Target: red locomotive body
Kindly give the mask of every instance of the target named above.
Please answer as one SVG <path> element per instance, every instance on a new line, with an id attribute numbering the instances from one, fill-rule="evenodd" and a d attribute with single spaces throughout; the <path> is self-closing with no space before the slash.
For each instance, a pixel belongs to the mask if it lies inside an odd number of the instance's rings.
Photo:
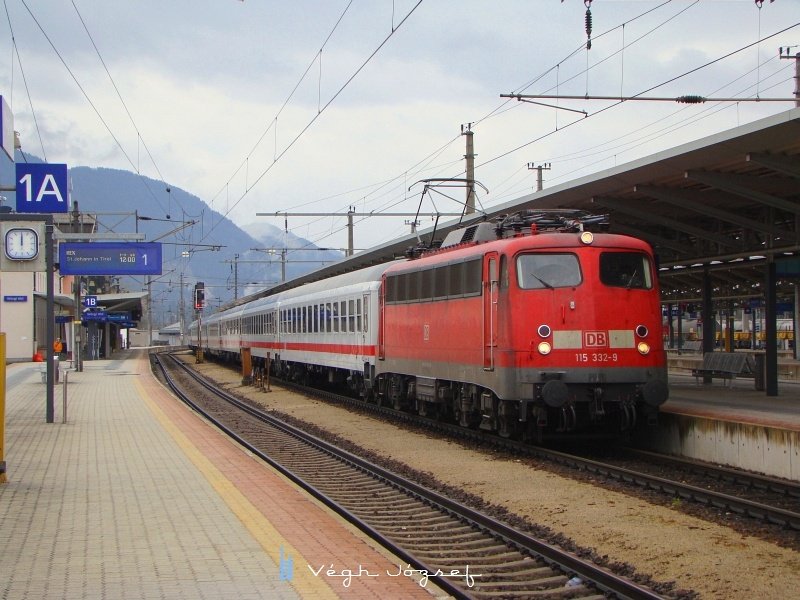
<path id="1" fill-rule="evenodd" d="M 476 426 L 505 435 L 541 439 L 550 433 L 605 432 L 617 435 L 634 427 L 642 414 L 650 418 L 667 398 L 666 358 L 661 339 L 661 318 L 657 278 L 651 249 L 645 242 L 625 236 L 578 231 L 538 231 L 528 220 L 523 223 L 532 233 L 524 236 L 518 219 L 509 234 L 496 224 L 483 223 L 462 231 L 440 249 L 388 269 L 383 277 L 377 366 L 377 395 L 395 406 L 454 419 L 465 426 Z"/>

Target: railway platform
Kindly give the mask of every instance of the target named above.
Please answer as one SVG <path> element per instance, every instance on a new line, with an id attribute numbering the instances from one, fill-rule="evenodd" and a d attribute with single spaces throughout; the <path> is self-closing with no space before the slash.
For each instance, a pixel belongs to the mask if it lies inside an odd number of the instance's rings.
<path id="1" fill-rule="evenodd" d="M 397 573 L 401 562 L 221 434 L 167 392 L 150 373 L 146 351 L 122 351 L 112 359 L 86 362 L 82 372 L 69 372 L 67 422 L 62 424 L 62 384 L 56 386 L 56 423 L 45 423 L 45 390 L 36 363 L 19 363 L 7 366 L 5 457 L 8 481 L 0 487 L 0 597 L 12 600 L 18 598 L 273 598 L 431 598 L 442 595 L 430 581 L 424 589 L 413 577 L 389 577 L 387 573 Z"/>
<path id="2" fill-rule="evenodd" d="M 727 385 L 718 379 L 709 384 L 699 383 L 686 369 L 671 369 L 669 373 L 670 397 L 660 409 L 659 425 L 656 431 L 649 431 L 637 440 L 640 445 L 658 451 L 748 470 L 776 477 L 800 481 L 800 381 L 793 379 L 780 379 L 777 396 L 766 396 L 764 391 L 756 390 L 752 378 L 735 378 Z"/>

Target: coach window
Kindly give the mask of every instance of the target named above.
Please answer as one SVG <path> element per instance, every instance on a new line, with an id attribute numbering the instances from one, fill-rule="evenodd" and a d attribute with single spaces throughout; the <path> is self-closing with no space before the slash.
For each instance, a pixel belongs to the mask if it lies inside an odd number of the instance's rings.
<path id="1" fill-rule="evenodd" d="M 347 332 L 347 305 L 346 301 L 340 301 L 340 315 L 341 329 L 340 327 L 341 332 Z"/>
<path id="2" fill-rule="evenodd" d="M 351 333 L 355 331 L 355 311 L 354 300 L 348 300 L 348 325 L 347 330 Z"/>
<path id="3" fill-rule="evenodd" d="M 579 263 L 576 254 L 522 254 L 517 259 L 517 271 L 518 285 L 523 289 L 552 289 L 558 287 L 573 287 L 579 285 L 582 281 Z"/>
<path id="4" fill-rule="evenodd" d="M 356 301 L 356 331 L 361 332 L 362 330 L 362 302 L 359 297 Z"/>

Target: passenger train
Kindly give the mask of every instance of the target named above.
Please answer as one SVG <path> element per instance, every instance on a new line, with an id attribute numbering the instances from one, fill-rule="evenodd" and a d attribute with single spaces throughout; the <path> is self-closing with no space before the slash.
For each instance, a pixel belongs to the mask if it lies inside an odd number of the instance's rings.
<path id="1" fill-rule="evenodd" d="M 277 293 L 208 316 L 190 326 L 192 346 L 216 357 L 238 360 L 247 351 L 258 369 L 268 366 L 276 376 L 318 384 L 339 384 L 367 400 L 511 437 L 540 441 L 555 436 L 586 434 L 622 434 L 647 421 L 652 423 L 668 395 L 666 357 L 661 336 L 661 313 L 656 269 L 651 248 L 643 241 L 631 237 L 590 231 L 594 217 L 569 211 L 543 213 L 530 211 L 464 227 L 448 234 L 439 247 L 412 253 L 404 259 L 347 273 Z"/>

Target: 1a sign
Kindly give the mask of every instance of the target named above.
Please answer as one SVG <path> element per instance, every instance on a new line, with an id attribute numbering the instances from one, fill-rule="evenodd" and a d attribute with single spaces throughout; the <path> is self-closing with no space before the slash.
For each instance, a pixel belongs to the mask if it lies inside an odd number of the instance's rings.
<path id="1" fill-rule="evenodd" d="M 18 163 L 16 165 L 16 208 L 18 213 L 68 213 L 68 180 L 66 164 L 33 163 Z"/>

